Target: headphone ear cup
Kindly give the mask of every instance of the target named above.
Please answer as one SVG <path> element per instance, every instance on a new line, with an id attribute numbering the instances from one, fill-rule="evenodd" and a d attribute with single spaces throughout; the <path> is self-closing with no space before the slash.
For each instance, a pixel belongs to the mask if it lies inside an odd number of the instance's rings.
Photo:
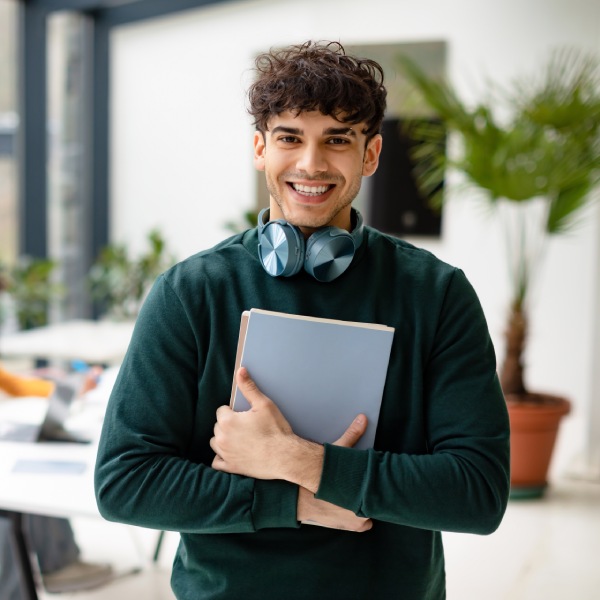
<path id="1" fill-rule="evenodd" d="M 304 264 L 304 269 L 316 279 L 322 282 L 330 282 L 343 273 L 352 262 L 355 251 L 355 244 L 353 236 L 345 230 L 335 227 L 327 227 L 312 234 L 306 244 L 306 250 Z"/>
<path id="2" fill-rule="evenodd" d="M 288 277 L 296 274 L 301 270 L 304 259 L 305 241 L 301 233 L 293 226 L 281 220 L 267 222 L 259 231 L 259 239 L 258 254 L 264 269 L 273 277 L 283 276 Z"/>

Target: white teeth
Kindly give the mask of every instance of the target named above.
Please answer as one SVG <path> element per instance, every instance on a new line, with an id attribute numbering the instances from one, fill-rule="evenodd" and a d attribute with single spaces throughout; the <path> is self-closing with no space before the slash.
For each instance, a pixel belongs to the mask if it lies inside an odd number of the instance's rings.
<path id="1" fill-rule="evenodd" d="M 330 186 L 328 185 L 314 186 L 309 186 L 293 183 L 292 185 L 295 190 L 300 193 L 306 195 L 312 195 L 316 196 L 327 192 Z"/>

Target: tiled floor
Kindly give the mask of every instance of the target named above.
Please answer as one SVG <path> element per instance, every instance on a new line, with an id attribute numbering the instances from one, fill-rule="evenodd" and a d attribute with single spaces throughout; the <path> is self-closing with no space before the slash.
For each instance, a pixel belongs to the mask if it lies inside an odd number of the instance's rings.
<path id="1" fill-rule="evenodd" d="M 598 600 L 600 596 L 600 482 L 586 482 L 563 477 L 554 481 L 544 499 L 535 501 L 511 501 L 504 520 L 498 531 L 490 536 L 444 534 L 447 564 L 448 600 Z M 132 530 L 120 526 L 91 520 L 76 520 L 74 524 L 81 544 L 87 557 L 96 560 L 109 560 L 123 569 L 140 564 L 141 556 L 152 557 L 156 532 Z M 166 539 L 158 566 L 145 566 L 140 574 L 123 577 L 101 589 L 86 593 L 42 596 L 46 600 L 128 600 L 140 598 L 147 600 L 174 600 L 169 585 L 169 565 L 177 543 L 176 534 L 169 534 Z"/>
<path id="2" fill-rule="evenodd" d="M 510 501 L 504 520 L 497 532 L 488 537 L 453 534 L 445 534 L 447 564 L 448 600 L 600 600 L 600 483 L 587 483 L 561 479 L 553 484 L 542 501 Z"/>

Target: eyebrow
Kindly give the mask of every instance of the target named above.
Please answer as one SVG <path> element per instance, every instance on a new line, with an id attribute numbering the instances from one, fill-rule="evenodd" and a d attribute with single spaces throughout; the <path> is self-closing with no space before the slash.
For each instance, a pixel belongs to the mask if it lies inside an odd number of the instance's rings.
<path id="1" fill-rule="evenodd" d="M 356 137 L 356 132 L 350 127 L 331 127 L 324 130 L 324 135 L 345 135 L 352 136 Z"/>
<path id="2" fill-rule="evenodd" d="M 331 127 L 324 130 L 323 133 L 325 135 L 346 135 L 356 137 L 356 132 L 350 127 Z M 275 127 L 271 130 L 271 135 L 278 133 L 285 133 L 293 135 L 303 135 L 304 131 L 298 128 L 288 127 L 280 125 Z"/>

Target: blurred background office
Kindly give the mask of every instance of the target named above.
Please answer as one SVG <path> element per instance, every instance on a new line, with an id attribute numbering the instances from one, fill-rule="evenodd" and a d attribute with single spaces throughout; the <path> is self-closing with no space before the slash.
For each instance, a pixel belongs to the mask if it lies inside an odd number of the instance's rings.
<path id="1" fill-rule="evenodd" d="M 506 87 L 517 77 L 536 73 L 554 48 L 574 47 L 600 55 L 600 4 L 595 0 L 453 0 L 393 0 L 63 0 L 0 0 L 0 263 L 8 274 L 25 256 L 50 259 L 56 294 L 49 300 L 49 321 L 99 317 L 107 306 L 93 296 L 89 283 L 90 270 L 107 244 L 126 253 L 131 267 L 142 256 L 152 256 L 156 270 L 218 242 L 266 200 L 252 161 L 252 124 L 245 111 L 245 95 L 255 54 L 269 47 L 314 39 L 339 40 L 352 51 L 389 61 L 388 80 L 394 90 L 388 116 L 403 118 L 403 83 L 393 67 L 396 54 L 409 54 L 431 72 L 445 74 L 466 102 L 476 103 L 487 93 L 489 80 Z M 600 483 L 600 202 L 584 213 L 579 226 L 571 234 L 551 239 L 534 291 L 526 361 L 530 386 L 568 396 L 573 407 L 561 430 L 550 473 L 554 482 L 567 481 L 568 497 L 598 500 L 596 492 L 572 490 L 572 482 Z M 480 296 L 498 355 L 503 355 L 508 289 L 501 228 L 457 174 L 449 172 L 446 186 L 447 201 L 435 226 L 413 227 L 394 232 L 463 268 Z M 497 594 L 478 595 L 476 583 L 449 598 L 549 598 L 535 582 L 516 584 L 527 568 L 514 564 L 512 584 L 498 587 Z M 480 553 L 449 536 L 449 573 Z M 4 296 L 0 336 L 0 357 L 2 353 L 2 334 L 21 328 L 13 300 Z M 373 216 L 371 188 L 367 182 L 357 202 L 369 220 Z M 597 590 L 600 580 L 591 569 L 584 569 L 584 580 Z M 134 317 L 140 297 L 134 300 L 126 317 Z M 599 517 L 587 523 L 600 536 Z M 585 590 L 573 597 L 592 600 L 592 593 Z M 591 556 L 597 545 L 580 551 Z M 563 574 L 569 579 L 582 571 L 577 570 Z M 453 152 L 453 137 L 448 138 L 448 152 Z M 397 196 L 398 213 L 406 209 Z"/>

